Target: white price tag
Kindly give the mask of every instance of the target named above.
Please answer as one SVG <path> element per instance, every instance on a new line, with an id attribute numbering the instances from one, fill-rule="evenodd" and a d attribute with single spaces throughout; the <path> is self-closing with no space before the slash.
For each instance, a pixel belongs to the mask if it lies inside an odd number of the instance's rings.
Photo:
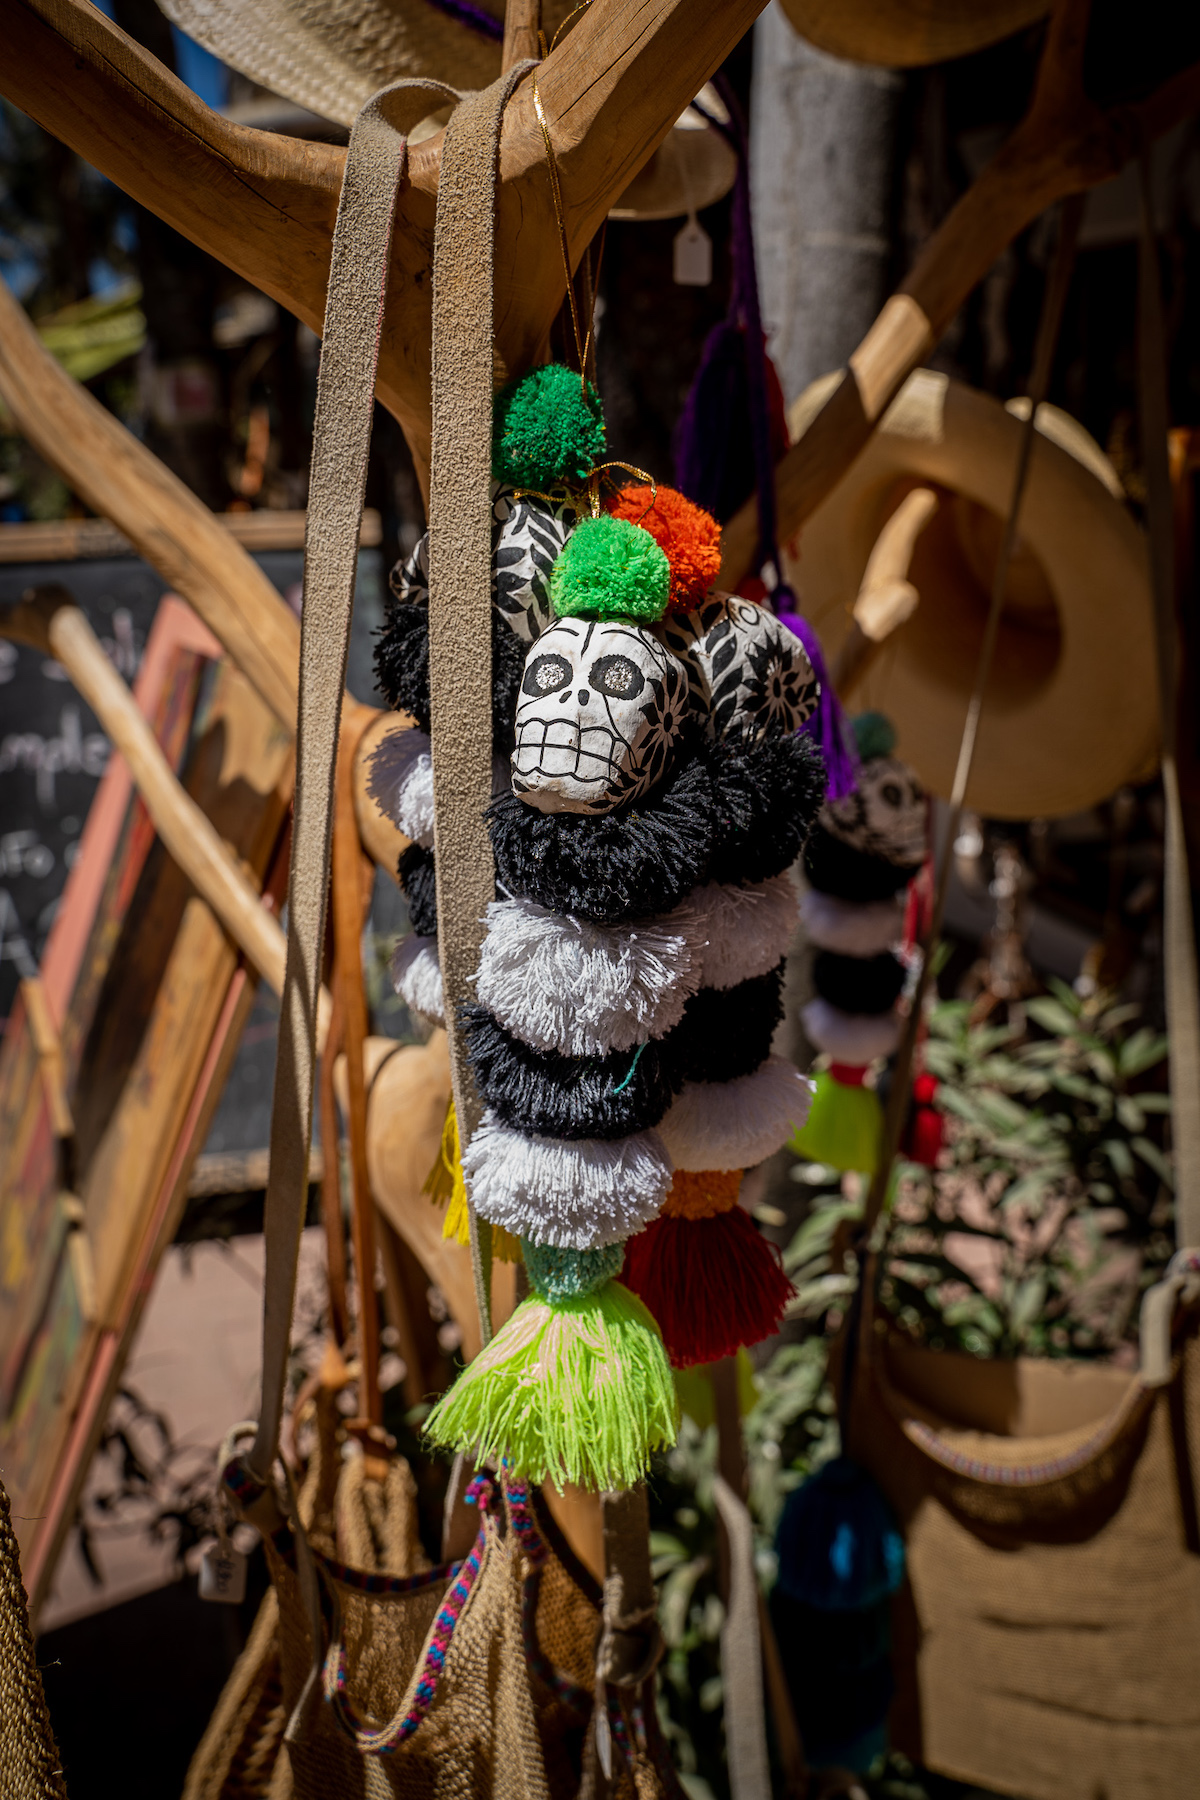
<path id="1" fill-rule="evenodd" d="M 674 281 L 677 285 L 700 286 L 710 285 L 712 280 L 712 240 L 692 212 L 674 240 L 674 260 L 673 269 Z"/>
<path id="2" fill-rule="evenodd" d="M 246 1595 L 247 1558 L 227 1541 L 208 1545 L 202 1554 L 199 1569 L 199 1597 L 204 1600 L 235 1605 L 240 1604 Z"/>

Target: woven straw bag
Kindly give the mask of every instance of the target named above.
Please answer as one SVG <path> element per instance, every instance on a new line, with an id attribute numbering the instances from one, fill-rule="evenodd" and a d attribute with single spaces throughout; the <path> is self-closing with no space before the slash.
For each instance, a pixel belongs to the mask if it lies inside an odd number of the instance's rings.
<path id="1" fill-rule="evenodd" d="M 67 1800 L 60 1761 L 49 1718 L 29 1627 L 27 1599 L 21 1576 L 17 1539 L 12 1527 L 9 1498 L 0 1484 L 0 1792 L 6 1800 Z"/>
<path id="2" fill-rule="evenodd" d="M 1191 1453 L 1200 1435 L 1200 1350 L 1194 1314 L 1185 1317 L 1166 1385 L 1154 1386 L 1111 1367 L 1026 1359 L 1006 1364 L 915 1348 L 878 1333 L 854 1385 L 851 1450 L 887 1492 L 906 1529 L 909 1577 L 896 1614 L 898 1696 L 892 1736 L 914 1758 L 947 1775 L 1039 1800 L 1191 1800 L 1200 1766 L 1200 1548 Z"/>

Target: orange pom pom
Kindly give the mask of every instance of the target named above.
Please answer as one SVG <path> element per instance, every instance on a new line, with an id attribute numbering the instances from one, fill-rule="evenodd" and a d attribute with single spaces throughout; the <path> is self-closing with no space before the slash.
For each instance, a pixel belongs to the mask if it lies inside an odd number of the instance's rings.
<path id="1" fill-rule="evenodd" d="M 742 1179 L 742 1171 L 697 1171 L 675 1170 L 672 1185 L 662 1210 L 663 1216 L 690 1219 L 709 1218 L 730 1210 L 736 1205 Z"/>
<path id="2" fill-rule="evenodd" d="M 604 503 L 606 512 L 643 525 L 667 555 L 671 571 L 671 585 L 667 611 L 686 611 L 701 603 L 721 569 L 720 527 L 717 521 L 706 511 L 669 486 L 658 485 L 652 506 L 653 488 L 643 484 L 624 487 Z"/>

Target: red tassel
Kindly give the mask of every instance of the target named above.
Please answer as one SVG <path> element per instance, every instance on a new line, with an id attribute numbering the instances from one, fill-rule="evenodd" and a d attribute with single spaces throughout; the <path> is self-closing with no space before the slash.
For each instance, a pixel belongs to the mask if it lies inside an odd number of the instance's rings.
<path id="1" fill-rule="evenodd" d="M 622 1281 L 644 1301 L 660 1327 L 671 1363 L 680 1368 L 716 1361 L 774 1333 L 795 1290 L 784 1271 L 780 1249 L 762 1236 L 741 1206 L 731 1209 L 701 1220 L 661 1216 L 627 1243 Z"/>
<path id="2" fill-rule="evenodd" d="M 936 1167 L 944 1136 L 944 1116 L 932 1104 L 937 1092 L 938 1085 L 934 1077 L 923 1073 L 913 1081 L 913 1102 L 904 1149 L 910 1161 L 930 1167 Z"/>

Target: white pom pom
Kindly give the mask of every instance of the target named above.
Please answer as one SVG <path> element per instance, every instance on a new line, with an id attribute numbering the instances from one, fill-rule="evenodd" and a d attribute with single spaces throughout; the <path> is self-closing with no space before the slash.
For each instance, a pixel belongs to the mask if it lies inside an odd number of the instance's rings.
<path id="1" fill-rule="evenodd" d="M 687 1000 L 700 987 L 700 970 L 686 932 L 667 918 L 625 926 L 601 927 L 567 916 L 525 899 L 507 899 L 490 904 L 476 983 L 477 994 L 504 1026 L 529 1045 L 577 1057 L 623 1050 L 664 1035 L 680 1020 Z"/>
<path id="2" fill-rule="evenodd" d="M 818 996 L 801 1010 L 801 1019 L 806 1035 L 815 1048 L 831 1056 L 834 1060 L 856 1066 L 865 1066 L 877 1058 L 891 1055 L 897 1048 L 900 1036 L 900 1022 L 894 1010 L 878 1014 L 852 1014 L 841 1011 Z"/>
<path id="3" fill-rule="evenodd" d="M 369 759 L 368 786 L 371 796 L 406 835 L 427 846 L 432 844 L 432 810 L 430 740 L 426 734 L 414 728 L 390 732 L 382 738 Z M 427 836 L 419 836 L 412 826 L 419 823 L 413 808 L 422 784 L 429 787 L 427 816 L 421 816 L 421 829 L 427 828 Z M 403 796 L 414 775 L 418 781 L 411 800 Z M 417 772 L 423 763 L 425 767 L 424 775 Z M 411 814 L 411 823 L 405 821 Z"/>
<path id="4" fill-rule="evenodd" d="M 412 759 L 397 789 L 396 822 L 407 837 L 426 848 L 432 847 L 434 838 L 433 773 L 431 756 L 427 751 Z"/>
<path id="5" fill-rule="evenodd" d="M 727 1083 L 687 1083 L 657 1128 L 676 1167 L 692 1171 L 750 1168 L 781 1148 L 807 1118 L 814 1084 L 783 1057 L 772 1056 L 750 1075 Z"/>
<path id="6" fill-rule="evenodd" d="M 821 949 L 866 958 L 887 951 L 900 941 L 903 929 L 904 895 L 877 902 L 852 902 L 809 889 L 800 900 L 800 919 L 811 943 Z"/>
<path id="7" fill-rule="evenodd" d="M 671 1185 L 672 1169 L 661 1140 L 653 1131 L 618 1140 L 562 1140 L 523 1134 L 503 1126 L 489 1112 L 463 1155 L 463 1174 L 479 1216 L 535 1242 L 584 1251 L 619 1242 L 641 1230 L 659 1212 Z"/>
<path id="8" fill-rule="evenodd" d="M 767 881 L 740 886 L 711 883 L 694 890 L 663 923 L 684 927 L 702 963 L 702 986 L 722 990 L 774 969 L 785 955 L 798 918 L 799 898 L 790 876 L 786 872 Z"/>
<path id="9" fill-rule="evenodd" d="M 410 1010 L 439 1025 L 444 1025 L 444 993 L 436 939 L 413 934 L 401 940 L 391 956 L 390 971 L 394 988 Z"/>

